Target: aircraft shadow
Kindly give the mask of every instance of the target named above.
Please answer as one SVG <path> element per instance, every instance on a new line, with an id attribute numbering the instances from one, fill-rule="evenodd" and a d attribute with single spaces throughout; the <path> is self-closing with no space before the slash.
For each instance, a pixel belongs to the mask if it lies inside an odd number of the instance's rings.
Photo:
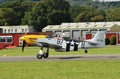
<path id="1" fill-rule="evenodd" d="M 69 57 L 59 57 L 59 59 L 75 59 L 84 58 L 81 56 L 73 56 Z"/>

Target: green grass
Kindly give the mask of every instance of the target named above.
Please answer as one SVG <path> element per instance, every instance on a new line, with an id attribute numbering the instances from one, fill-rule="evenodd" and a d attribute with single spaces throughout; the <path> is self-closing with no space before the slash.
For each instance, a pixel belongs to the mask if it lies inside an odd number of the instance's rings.
<path id="1" fill-rule="evenodd" d="M 31 62 L 0 62 L 0 79 L 120 79 L 120 60 L 85 60 L 83 61 L 47 61 Z"/>
<path id="2" fill-rule="evenodd" d="M 21 47 L 18 47 L 14 49 L 8 49 L 0 50 L 0 56 L 5 56 L 3 55 L 12 56 L 24 56 L 28 55 L 31 56 L 35 56 L 38 52 L 40 48 L 38 47 L 25 47 L 25 49 L 23 53 L 21 51 Z M 103 48 L 100 48 L 88 49 L 88 54 L 119 54 L 120 52 L 119 53 L 120 49 L 120 46 L 107 46 Z M 64 52 L 57 52 L 52 49 L 50 51 L 50 55 L 62 55 L 73 54 L 77 55 L 80 54 L 84 54 L 84 50 L 83 49 L 79 49 L 79 51 Z"/>
<path id="3" fill-rule="evenodd" d="M 68 61 L 48 61 L 44 60 L 46 61 L 27 62 L 0 62 L 0 79 L 120 79 L 120 60 L 86 60 Z M 2 57 L 5 53 L 8 56 L 13 56 L 34 55 L 39 51 L 39 47 L 26 47 L 24 53 L 21 52 L 21 48 L 19 47 L 15 48 L 17 49 L 8 49 L 0 50 L 0 54 Z M 120 48 L 119 46 L 108 46 L 104 48 L 93 49 L 89 49 L 89 53 L 87 54 L 119 54 Z M 74 51 L 70 52 L 55 52 L 54 50 L 50 50 L 51 53 L 49 54 L 54 55 L 58 55 L 77 54 L 84 54 L 84 52 L 81 48 L 79 51 L 75 52 Z"/>

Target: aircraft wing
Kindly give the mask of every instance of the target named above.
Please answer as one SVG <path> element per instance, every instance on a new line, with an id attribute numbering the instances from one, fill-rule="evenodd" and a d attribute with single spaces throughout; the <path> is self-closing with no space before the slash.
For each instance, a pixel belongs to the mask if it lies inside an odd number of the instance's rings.
<path id="1" fill-rule="evenodd" d="M 61 48 L 63 47 L 59 44 L 57 44 L 57 39 L 50 38 L 46 38 L 44 39 L 37 39 L 35 43 L 36 44 L 42 47 L 46 47 L 55 48 Z"/>

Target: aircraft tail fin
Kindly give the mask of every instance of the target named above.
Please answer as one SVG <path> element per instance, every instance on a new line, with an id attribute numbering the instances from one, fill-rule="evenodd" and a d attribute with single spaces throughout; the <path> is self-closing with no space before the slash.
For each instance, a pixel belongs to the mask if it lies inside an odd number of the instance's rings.
<path id="1" fill-rule="evenodd" d="M 91 41 L 96 43 L 96 45 L 97 43 L 99 47 L 104 47 L 105 45 L 105 31 L 98 31 L 95 35 L 91 40 Z"/>

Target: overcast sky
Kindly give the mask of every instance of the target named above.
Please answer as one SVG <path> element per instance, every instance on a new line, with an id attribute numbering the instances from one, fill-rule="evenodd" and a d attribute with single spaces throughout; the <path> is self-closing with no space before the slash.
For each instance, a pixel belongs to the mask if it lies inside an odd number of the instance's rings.
<path id="1" fill-rule="evenodd" d="M 109 2 L 116 1 L 120 1 L 120 0 L 99 0 L 100 2 L 104 2 L 102 1 L 107 2 L 105 1 Z"/>

